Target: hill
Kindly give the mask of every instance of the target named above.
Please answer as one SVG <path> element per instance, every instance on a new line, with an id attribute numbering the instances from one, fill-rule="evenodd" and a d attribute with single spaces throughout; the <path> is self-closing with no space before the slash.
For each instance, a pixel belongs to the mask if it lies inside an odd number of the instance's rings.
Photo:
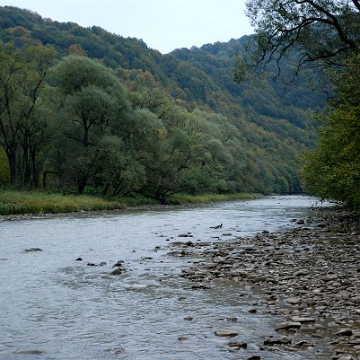
<path id="1" fill-rule="evenodd" d="M 46 19 L 30 11 L 6 6 L 0 8 L 0 40 L 4 43 L 14 43 L 17 48 L 27 45 L 42 46 L 50 45 L 56 49 L 58 60 L 70 54 L 82 55 L 95 60 L 110 69 L 120 80 L 129 93 L 143 94 L 150 89 L 158 89 L 168 97 L 173 103 L 189 112 L 197 111 L 207 114 L 221 114 L 239 130 L 246 164 L 243 168 L 244 177 L 242 190 L 266 193 L 279 192 L 301 192 L 301 186 L 299 177 L 301 153 L 315 146 L 316 123 L 313 118 L 313 112 L 321 109 L 325 102 L 324 97 L 310 90 L 306 85 L 305 81 L 297 80 L 290 85 L 265 81 L 259 86 L 248 84 L 235 84 L 233 77 L 233 69 L 236 58 L 235 53 L 242 50 L 247 37 L 233 39 L 226 43 L 205 44 L 200 48 L 178 49 L 164 56 L 158 51 L 151 49 L 141 40 L 134 38 L 125 38 L 119 35 L 110 33 L 99 27 L 83 28 L 72 22 L 61 23 L 51 19 Z"/>

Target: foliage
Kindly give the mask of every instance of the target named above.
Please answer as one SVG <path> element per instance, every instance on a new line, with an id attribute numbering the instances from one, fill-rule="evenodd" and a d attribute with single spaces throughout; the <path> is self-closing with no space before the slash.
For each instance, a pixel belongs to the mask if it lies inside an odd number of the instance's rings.
<path id="1" fill-rule="evenodd" d="M 2 150 L 4 149 L 0 149 L 0 189 L 2 186 L 9 185 L 10 181 L 10 174 L 8 162 L 5 151 Z"/>
<path id="2" fill-rule="evenodd" d="M 326 80 L 325 87 L 329 94 L 335 96 L 322 114 L 318 116 L 321 126 L 318 132 L 318 144 L 316 149 L 307 155 L 303 173 L 304 184 L 310 192 L 324 199 L 332 199 L 344 202 L 353 207 L 360 207 L 359 189 L 359 118 L 359 96 L 358 85 L 359 81 L 360 25 L 360 2 L 356 0 L 345 1 L 301 0 L 282 0 L 270 1 L 250 0 L 246 2 L 247 14 L 255 28 L 255 35 L 249 38 L 245 48 L 246 52 L 239 53 L 235 68 L 235 79 L 239 82 L 258 77 L 295 81 L 301 69 L 316 69 L 311 75 L 317 82 L 318 87 L 322 86 L 321 81 Z M 280 173 L 275 184 L 281 189 L 287 189 L 287 178 Z M 261 178 L 271 180 L 271 173 L 266 171 L 267 164 L 263 163 Z M 302 123 L 297 121 L 298 126 L 302 127 Z"/>
<path id="3" fill-rule="evenodd" d="M 120 210 L 129 207 L 148 206 L 155 206 L 159 203 L 151 199 L 147 198 L 137 194 L 131 194 L 119 197 L 115 196 L 110 196 L 106 197 L 100 196 L 55 194 L 32 191 L 21 192 L 17 191 L 2 191 L 0 194 L 0 215 L 19 214 L 59 213 L 89 211 L 108 210 Z M 241 200 L 254 199 L 256 195 L 238 194 L 208 194 L 193 196 L 180 194 L 172 196 L 168 202 L 173 205 L 187 204 L 191 203 L 195 204 L 218 201 Z"/>
<path id="4" fill-rule="evenodd" d="M 248 0 L 246 4 L 247 10 L 247 15 L 255 29 L 255 36 L 249 38 L 245 53 L 239 53 L 239 59 L 236 66 L 235 77 L 239 82 L 245 79 L 249 73 L 267 74 L 274 78 L 280 77 L 284 64 L 284 57 L 289 58 L 294 64 L 293 76 L 296 76 L 300 69 L 309 64 L 317 66 L 325 64 L 338 67 L 343 64 L 349 54 L 359 52 L 360 40 L 360 2 L 356 0 L 344 1 L 330 0 Z"/>
<path id="5" fill-rule="evenodd" d="M 125 207 L 126 201 L 107 200 L 99 197 L 93 197 L 82 195 L 81 197 L 77 196 L 77 197 L 69 195 L 65 196 L 60 194 L 49 194 L 38 192 L 23 192 L 5 191 L 0 193 L 0 215 L 35 213 L 59 213 L 83 211 L 120 209 Z"/>
<path id="6" fill-rule="evenodd" d="M 82 56 L 69 56 L 59 63 L 53 70 L 53 83 L 57 86 L 60 109 L 58 116 L 59 126 L 59 138 L 62 143 L 62 147 L 72 152 L 61 158 L 66 164 L 54 164 L 54 169 L 66 169 L 67 171 L 58 174 L 60 182 L 64 181 L 64 177 L 75 178 L 78 188 L 78 193 L 82 194 L 90 179 L 97 176 L 108 166 L 107 161 L 113 158 L 108 151 L 110 140 L 109 136 L 104 140 L 107 135 L 119 136 L 118 142 L 122 141 L 120 137 L 127 129 L 126 118 L 130 110 L 130 106 L 124 95 L 124 90 L 117 78 L 104 66 Z M 111 143 L 115 145 L 112 137 Z"/>
<path id="7" fill-rule="evenodd" d="M 307 155 L 307 161 L 304 167 L 303 175 L 306 187 L 310 191 L 323 199 L 332 199 L 344 202 L 355 208 L 360 208 L 360 114 L 360 91 L 358 85 L 360 81 L 360 56 L 358 55 L 349 61 L 340 74 L 333 74 L 337 86 L 336 97 L 331 102 L 325 113 L 320 116 L 320 120 L 322 125 L 319 131 L 318 147 L 312 152 Z"/>
<path id="8" fill-rule="evenodd" d="M 11 183 L 23 187 L 28 184 L 38 187 L 43 161 L 37 157 L 39 148 L 47 146 L 49 136 L 48 129 L 48 122 L 38 110 L 41 106 L 43 100 L 42 95 L 45 85 L 45 77 L 54 59 L 54 51 L 50 46 L 40 47 L 23 47 L 16 49 L 10 44 L 0 44 L 0 144 L 4 150 L 9 161 Z"/>
<path id="9" fill-rule="evenodd" d="M 325 99 L 307 88 L 299 79 L 290 86 L 263 82 L 261 87 L 233 83 L 233 70 L 236 50 L 243 51 L 247 37 L 225 43 L 206 44 L 200 48 L 179 49 L 165 55 L 147 47 L 143 41 L 112 34 L 96 26 L 84 28 L 70 22 L 64 23 L 42 18 L 38 15 L 26 10 L 6 6 L 0 8 L 0 38 L 6 47 L 12 45 L 9 58 L 31 46 L 43 49 L 53 48 L 59 64 L 46 74 L 34 106 L 32 121 L 36 121 L 40 141 L 35 150 L 36 175 L 30 175 L 23 185 L 30 188 L 38 186 L 38 179 L 47 190 L 60 189 L 72 192 L 85 192 L 90 187 L 97 193 L 125 195 L 135 193 L 153 197 L 165 202 L 170 195 L 178 192 L 196 194 L 211 192 L 226 193 L 235 192 L 301 192 L 299 177 L 299 152 L 314 147 L 316 126 L 312 117 L 312 110 L 320 110 Z M 29 64 L 24 66 L 25 74 L 29 69 Z M 292 67 L 286 69 L 291 74 Z"/>

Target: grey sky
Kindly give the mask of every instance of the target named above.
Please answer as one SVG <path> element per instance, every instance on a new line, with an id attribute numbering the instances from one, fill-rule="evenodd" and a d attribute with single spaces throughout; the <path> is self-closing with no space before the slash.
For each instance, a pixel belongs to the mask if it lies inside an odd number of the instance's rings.
<path id="1" fill-rule="evenodd" d="M 217 41 L 226 42 L 232 38 L 236 39 L 253 32 L 248 19 L 244 14 L 245 8 L 245 0 L 0 0 L 0 4 L 19 7 L 34 11 L 43 17 L 62 22 L 73 22 L 85 27 L 96 25 L 110 32 L 127 37 L 134 37 L 143 40 L 151 48 L 158 50 L 164 54 L 181 47 L 199 46 Z"/>

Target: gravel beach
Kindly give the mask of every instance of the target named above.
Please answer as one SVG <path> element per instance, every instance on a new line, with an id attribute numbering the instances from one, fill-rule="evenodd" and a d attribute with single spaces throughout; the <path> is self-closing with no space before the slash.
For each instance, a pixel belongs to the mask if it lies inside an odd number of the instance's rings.
<path id="1" fill-rule="evenodd" d="M 271 233 L 264 231 L 253 237 L 240 238 L 236 237 L 233 241 L 208 243 L 187 241 L 182 243 L 177 242 L 172 245 L 180 249 L 181 256 L 201 258 L 200 262 L 195 262 L 191 267 L 182 269 L 181 277 L 190 280 L 190 289 L 204 291 L 216 281 L 224 279 L 238 282 L 247 289 L 255 289 L 263 293 L 261 305 L 254 303 L 253 313 L 257 313 L 257 305 L 265 306 L 267 312 L 282 317 L 283 321 L 275 327 L 276 336 L 270 336 L 259 339 L 259 351 L 263 350 L 282 351 L 310 351 L 312 358 L 342 360 L 360 359 L 360 226 L 359 217 L 343 209 L 322 208 L 317 210 L 319 216 L 302 219 L 291 219 L 296 225 L 293 230 L 284 233 Z M 230 343 L 230 350 L 237 350 L 236 345 Z"/>

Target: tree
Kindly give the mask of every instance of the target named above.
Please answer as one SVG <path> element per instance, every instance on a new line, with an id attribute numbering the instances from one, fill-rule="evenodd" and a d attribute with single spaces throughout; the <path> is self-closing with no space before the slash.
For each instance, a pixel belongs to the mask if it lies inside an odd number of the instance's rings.
<path id="1" fill-rule="evenodd" d="M 138 154 L 138 160 L 146 170 L 146 183 L 141 189 L 141 193 L 156 199 L 163 203 L 165 203 L 168 196 L 178 192 L 183 188 L 187 173 L 189 169 L 191 161 L 191 141 L 187 133 L 179 127 L 167 129 L 166 125 L 163 120 L 159 118 L 153 113 L 146 109 L 136 111 L 136 116 L 138 124 L 135 134 L 136 138 L 135 144 Z M 176 107 L 171 110 L 176 112 Z"/>
<path id="2" fill-rule="evenodd" d="M 331 199 L 341 201 L 346 203 L 354 208 L 360 208 L 360 96 L 359 84 L 360 80 L 360 55 L 348 61 L 348 66 L 344 68 L 340 75 L 336 74 L 337 87 L 336 96 L 332 101 L 324 114 L 319 117 L 321 124 L 317 149 L 306 155 L 306 160 L 303 171 L 303 178 L 307 189 L 312 193 L 323 199 Z"/>
<path id="3" fill-rule="evenodd" d="M 210 173 L 207 174 L 210 180 L 211 187 L 209 189 L 215 192 L 223 192 L 244 191 L 243 185 L 246 156 L 242 144 L 245 141 L 240 132 L 234 125 L 231 125 L 226 117 L 220 114 L 213 114 L 199 113 L 203 119 L 201 130 L 198 131 L 207 136 L 203 144 L 208 157 L 212 161 L 206 161 L 202 170 L 206 174 L 205 168 L 209 162 L 211 165 Z"/>
<path id="4" fill-rule="evenodd" d="M 246 4 L 248 17 L 255 28 L 255 35 L 250 37 L 242 56 L 239 56 L 235 69 L 235 79 L 239 82 L 245 79 L 249 71 L 256 75 L 271 72 L 271 77 L 278 78 L 281 74 L 281 60 L 296 51 L 296 58 L 292 56 L 294 63 L 294 75 L 297 75 L 299 70 L 309 64 L 318 65 L 342 66 L 351 53 L 359 53 L 360 45 L 360 0 L 248 0 Z"/>
<path id="5" fill-rule="evenodd" d="M 8 185 L 10 181 L 10 174 L 9 167 L 6 155 L 2 148 L 1 150 L 0 148 L 0 188 L 5 185 Z"/>
<path id="6" fill-rule="evenodd" d="M 78 193 L 83 193 L 88 181 L 100 173 L 104 165 L 104 160 L 99 149 L 104 148 L 104 137 L 108 135 L 116 135 L 127 140 L 130 106 L 125 96 L 123 87 L 111 71 L 100 64 L 83 56 L 68 56 L 55 67 L 53 80 L 59 89 L 60 107 L 59 119 L 63 140 L 70 144 L 64 147 L 70 152 L 66 157 L 56 155 L 55 159 L 63 159 L 67 164 L 66 168 L 69 177 L 75 179 Z M 54 168 L 65 168 L 57 164 L 53 164 Z"/>
<path id="7" fill-rule="evenodd" d="M 136 152 L 127 146 L 122 139 L 113 135 L 103 136 L 100 146 L 100 151 L 99 158 L 102 159 L 102 168 L 100 174 L 101 181 L 105 186 L 103 192 L 105 196 L 111 187 L 113 195 L 125 195 L 134 191 L 138 191 L 146 182 L 146 175 L 145 168 L 137 160 Z"/>
<path id="8" fill-rule="evenodd" d="M 9 163 L 11 184 L 23 187 L 28 184 L 37 187 L 42 164 L 37 162 L 37 156 L 42 145 L 49 140 L 48 135 L 46 131 L 48 120 L 36 113 L 39 106 L 43 100 L 42 94 L 45 88 L 45 78 L 55 58 L 55 51 L 51 46 L 39 47 L 24 47 L 15 50 L 10 43 L 5 45 L 1 43 L 0 48 L 0 144 L 5 151 Z"/>
<path id="9" fill-rule="evenodd" d="M 247 14 L 250 18 L 255 29 L 255 35 L 249 38 L 241 59 L 239 55 L 235 68 L 235 79 L 239 82 L 258 75 L 266 75 L 276 79 L 283 76 L 282 69 L 286 60 L 292 63 L 293 73 L 290 78 L 294 79 L 301 69 L 311 67 L 319 80 L 325 73 L 325 78 L 330 84 L 333 96 L 326 110 L 318 117 L 321 123 L 318 135 L 318 144 L 316 149 L 307 155 L 303 171 L 303 177 L 306 188 L 313 194 L 323 199 L 333 199 L 345 202 L 354 207 L 360 207 L 359 191 L 360 187 L 359 152 L 360 148 L 359 127 L 359 96 L 358 85 L 360 78 L 359 74 L 360 34 L 360 0 L 248 0 L 247 5 Z M 277 186 L 287 188 L 285 179 L 277 178 Z"/>
<path id="10" fill-rule="evenodd" d="M 82 48 L 80 44 L 72 44 L 69 48 L 69 53 L 73 55 L 83 56 L 87 56 L 87 55 L 86 51 Z"/>

